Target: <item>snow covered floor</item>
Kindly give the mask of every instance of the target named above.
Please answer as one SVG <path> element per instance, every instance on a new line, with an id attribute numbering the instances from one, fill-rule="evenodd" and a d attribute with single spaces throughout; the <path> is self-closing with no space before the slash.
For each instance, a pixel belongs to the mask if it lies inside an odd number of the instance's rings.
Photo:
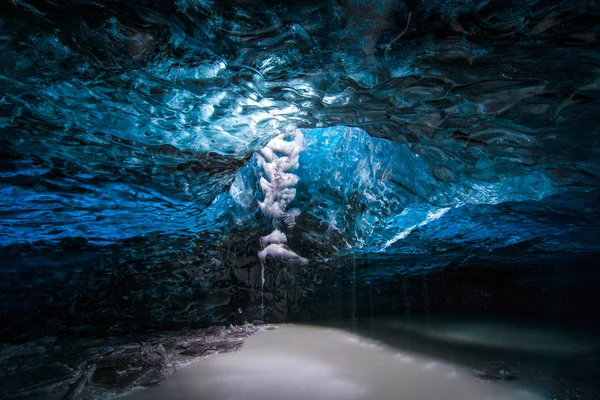
<path id="1" fill-rule="evenodd" d="M 447 399 L 531 400 L 546 398 L 528 388 L 518 381 L 484 382 L 475 378 L 470 369 L 428 356 L 398 349 L 339 329 L 293 325 L 282 325 L 279 329 L 256 334 L 247 339 L 239 351 L 218 356 L 189 366 L 175 373 L 159 386 L 135 393 L 124 398 L 128 400 L 156 400 L 160 399 L 183 400 L 297 400 L 370 399 L 374 400 Z"/>

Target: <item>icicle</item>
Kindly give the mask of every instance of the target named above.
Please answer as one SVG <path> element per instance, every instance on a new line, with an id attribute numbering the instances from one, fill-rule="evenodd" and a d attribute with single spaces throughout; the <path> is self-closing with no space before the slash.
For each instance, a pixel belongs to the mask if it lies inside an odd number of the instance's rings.
<path id="1" fill-rule="evenodd" d="M 261 246 L 263 249 L 267 246 L 272 243 L 279 244 L 283 244 L 287 243 L 287 236 L 280 231 L 281 230 L 275 229 L 272 233 L 268 235 L 261 238 Z"/>
<path id="2" fill-rule="evenodd" d="M 296 195 L 295 187 L 299 180 L 299 176 L 289 172 L 299 167 L 299 155 L 303 148 L 303 134 L 299 131 L 291 133 L 281 134 L 271 140 L 257 155 L 258 163 L 265 175 L 259 179 L 259 186 L 265 198 L 257 203 L 264 216 L 271 220 L 275 229 L 269 234 L 261 238 L 261 251 L 257 252 L 261 267 L 261 307 L 264 321 L 264 304 L 265 264 L 268 257 L 277 260 L 307 264 L 308 260 L 297 254 L 288 247 L 286 235 L 278 229 L 282 224 L 289 229 L 295 226 L 297 218 L 300 214 L 300 210 L 296 208 L 286 211 L 287 207 L 294 199 Z"/>
<path id="3" fill-rule="evenodd" d="M 297 261 L 303 264 L 307 264 L 308 260 L 300 256 L 295 253 L 284 244 L 270 244 L 257 254 L 262 263 L 264 263 L 267 256 L 270 256 L 277 259 L 282 260 L 286 260 Z"/>

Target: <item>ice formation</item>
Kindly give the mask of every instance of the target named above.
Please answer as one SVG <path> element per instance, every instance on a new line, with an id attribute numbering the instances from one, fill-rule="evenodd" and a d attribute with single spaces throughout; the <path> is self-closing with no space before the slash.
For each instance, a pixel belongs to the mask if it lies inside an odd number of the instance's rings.
<path id="1" fill-rule="evenodd" d="M 278 244 L 285 244 L 287 243 L 287 239 L 285 235 L 280 230 L 276 229 L 273 232 L 268 235 L 261 238 L 261 246 L 264 248 L 269 245 L 273 243 Z"/>
<path id="2" fill-rule="evenodd" d="M 308 263 L 308 260 L 300 256 L 295 253 L 284 244 L 270 244 L 257 254 L 261 262 L 264 263 L 268 255 L 282 260 L 298 261 L 303 264 Z"/>
<path id="3" fill-rule="evenodd" d="M 162 3 L 117 2 L 119 7 L 106 8 L 101 2 L 78 2 L 68 9 L 55 2 L 10 2 L 0 20 L 4 36 L 0 108 L 0 128 L 5 151 L 0 173 L 0 208 L 9 212 L 0 235 L 0 246 L 42 241 L 53 243 L 80 237 L 99 247 L 150 234 L 193 236 L 215 227 L 222 236 L 248 216 L 255 203 L 254 190 L 231 182 L 253 154 L 260 152 L 263 171 L 261 209 L 267 218 L 281 221 L 288 229 L 296 220 L 289 201 L 307 195 L 294 192 L 308 183 L 320 206 L 309 210 L 323 227 L 341 232 L 338 249 L 347 240 L 355 250 L 362 241 L 376 250 L 418 222 L 411 211 L 401 215 L 412 196 L 431 204 L 427 211 L 451 206 L 441 223 L 464 204 L 498 204 L 508 201 L 534 201 L 567 191 L 598 190 L 597 104 L 600 97 L 597 17 L 600 7 L 597 1 L 397 1 L 222 2 L 181 0 L 162 8 Z M 298 178 L 289 172 L 297 166 L 299 147 L 288 138 L 266 139 L 297 128 L 304 129 L 306 168 Z M 365 131 L 348 146 L 338 140 L 346 132 L 341 128 L 309 137 L 310 128 L 357 126 Z M 226 221 L 230 208 L 225 193 L 229 187 L 239 208 L 233 221 Z M 333 236 L 309 229 L 308 234 L 321 244 Z M 373 156 L 388 163 L 389 170 L 367 165 Z M 385 219 L 390 231 L 381 236 L 376 225 Z M 383 198 L 375 194 L 384 185 L 388 187 Z M 396 250 L 404 238 L 384 250 Z M 280 168 L 278 179 L 273 180 L 275 164 Z M 423 230 L 415 228 L 406 240 Z"/>
<path id="4" fill-rule="evenodd" d="M 311 274 L 358 259 L 364 267 L 356 271 L 391 280 L 399 274 L 429 274 L 436 269 L 519 263 L 531 268 L 587 256 L 595 261 L 600 250 L 600 149 L 598 136 L 600 95 L 599 2 L 594 0 L 328 1 L 285 2 L 180 0 L 171 2 L 100 1 L 26 1 L 8 1 L 0 18 L 2 53 L 0 69 L 0 253 L 6 285 L 0 289 L 0 309 L 9 311 L 0 322 L 0 334 L 15 335 L 29 329 L 55 336 L 56 332 L 35 328 L 40 310 L 70 324 L 90 325 L 89 315 L 104 315 L 93 298 L 120 310 L 111 317 L 93 318 L 100 324 L 133 330 L 133 323 L 117 318 L 147 309 L 149 327 L 165 326 L 166 321 L 206 321 L 207 315 L 190 316 L 188 307 L 164 307 L 166 298 L 181 300 L 179 293 L 193 293 L 189 304 L 213 296 L 211 285 L 233 285 L 231 308 L 243 305 L 248 288 L 258 282 L 258 250 L 266 261 L 311 259 Z M 114 300 L 106 287 L 128 289 Z M 29 326 L 12 317 L 28 314 Z M 164 276 L 160 290 L 154 290 L 157 276 Z M 291 232 L 302 232 L 302 240 L 292 239 Z M 67 312 L 66 307 L 77 297 L 77 306 Z"/>
<path id="5" fill-rule="evenodd" d="M 261 265 L 261 286 L 264 285 L 264 269 L 266 258 L 270 257 L 284 261 L 292 261 L 307 264 L 308 260 L 298 255 L 287 246 L 287 236 L 277 228 L 283 225 L 289 229 L 295 225 L 295 220 L 300 214 L 300 210 L 296 208 L 287 211 L 287 207 L 294 199 L 296 195 L 295 187 L 299 180 L 298 176 L 289 172 L 299 167 L 299 155 L 303 148 L 304 137 L 300 129 L 292 132 L 280 134 L 268 142 L 257 156 L 259 165 L 265 174 L 260 178 L 259 183 L 264 199 L 258 201 L 258 205 L 265 217 L 272 221 L 274 229 L 271 233 L 261 238 L 262 249 L 258 254 Z"/>
<path id="6" fill-rule="evenodd" d="M 294 189 L 299 180 L 298 176 L 288 172 L 298 167 L 299 154 L 303 147 L 303 134 L 298 130 L 293 133 L 279 135 L 270 141 L 257 157 L 259 166 L 263 169 L 265 177 L 260 177 L 260 186 L 261 190 L 264 195 L 264 200 L 258 202 L 260 209 L 267 218 L 277 221 L 284 219 L 286 216 L 286 208 L 296 196 L 296 189 Z M 288 138 L 294 139 L 287 142 Z"/>

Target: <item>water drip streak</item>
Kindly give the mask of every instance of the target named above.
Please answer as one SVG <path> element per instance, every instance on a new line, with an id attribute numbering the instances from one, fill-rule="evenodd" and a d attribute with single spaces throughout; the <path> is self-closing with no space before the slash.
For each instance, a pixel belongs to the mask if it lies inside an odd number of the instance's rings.
<path id="1" fill-rule="evenodd" d="M 356 329 L 357 318 L 356 315 L 356 280 L 356 257 L 353 253 L 353 263 L 352 286 L 351 298 L 352 308 L 352 330 L 355 331 Z"/>
<path id="2" fill-rule="evenodd" d="M 264 281 L 265 283 L 264 275 L 264 271 L 265 265 L 264 261 L 260 260 L 261 268 L 261 281 L 260 285 L 261 301 L 261 307 L 260 305 L 261 313 L 261 320 L 264 321 Z"/>

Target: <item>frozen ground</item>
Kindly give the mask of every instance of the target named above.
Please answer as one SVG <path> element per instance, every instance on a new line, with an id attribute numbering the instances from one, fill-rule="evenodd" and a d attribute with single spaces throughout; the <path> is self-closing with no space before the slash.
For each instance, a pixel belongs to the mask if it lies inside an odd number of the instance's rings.
<path id="1" fill-rule="evenodd" d="M 478 379 L 469 368 L 434 356 L 404 350 L 339 329 L 293 325 L 283 325 L 279 329 L 254 335 L 247 340 L 238 352 L 218 356 L 189 366 L 175 373 L 160 386 L 135 393 L 123 399 L 132 400 L 156 400 L 161 399 L 184 400 L 236 400 L 245 399 L 249 400 L 354 399 L 404 400 L 417 399 L 486 399 L 505 400 L 545 399 L 544 393 L 534 391 L 525 381 L 515 380 L 490 381 Z"/>

